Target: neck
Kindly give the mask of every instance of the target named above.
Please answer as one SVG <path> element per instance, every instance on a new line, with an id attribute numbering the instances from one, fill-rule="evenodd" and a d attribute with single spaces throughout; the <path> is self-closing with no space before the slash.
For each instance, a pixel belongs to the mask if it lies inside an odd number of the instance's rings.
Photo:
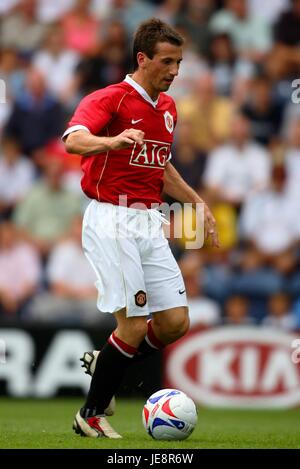
<path id="1" fill-rule="evenodd" d="M 151 85 L 145 78 L 140 70 L 136 70 L 131 76 L 131 78 L 141 86 L 146 91 L 153 101 L 156 101 L 159 95 L 159 91 L 155 90 Z"/>

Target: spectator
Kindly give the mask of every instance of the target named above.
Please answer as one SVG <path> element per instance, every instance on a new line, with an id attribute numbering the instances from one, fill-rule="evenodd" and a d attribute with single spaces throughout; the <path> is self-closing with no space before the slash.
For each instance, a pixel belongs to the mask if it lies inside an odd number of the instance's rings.
<path id="1" fill-rule="evenodd" d="M 68 48 L 81 54 L 89 54 L 93 52 L 97 46 L 99 35 L 99 28 L 100 26 L 99 21 L 94 18 L 90 12 L 91 0 L 76 0 L 75 7 L 62 18 L 62 25 L 65 44 L 65 48 Z"/>
<path id="2" fill-rule="evenodd" d="M 196 190 L 200 190 L 202 187 L 202 178 L 206 163 L 206 154 L 198 150 L 195 141 L 195 136 L 193 132 L 192 121 L 188 120 L 180 120 L 177 128 L 176 139 L 172 155 L 173 155 L 173 164 L 188 184 Z"/>
<path id="3" fill-rule="evenodd" d="M 268 72 L 273 79 L 278 80 L 294 75 L 298 76 L 300 63 L 300 52 L 299 48 L 300 36 L 300 0 L 291 0 L 291 8 L 287 11 L 283 11 L 274 27 L 274 36 L 275 44 L 270 57 L 267 63 L 267 68 Z"/>
<path id="4" fill-rule="evenodd" d="M 227 285 L 227 294 L 246 296 L 250 300 L 249 307 L 251 313 L 251 317 L 259 323 L 266 313 L 266 301 L 269 295 L 273 294 L 282 289 L 284 284 L 284 276 L 274 268 L 272 264 L 267 262 L 266 257 L 253 246 L 249 246 L 236 252 L 234 257 L 231 261 L 231 277 L 230 281 Z"/>
<path id="5" fill-rule="evenodd" d="M 237 296 L 232 296 L 226 300 L 224 307 L 224 314 L 223 323 L 226 325 L 237 326 L 241 326 L 254 324 L 253 320 L 249 314 L 249 303 L 246 297 L 235 295 Z"/>
<path id="6" fill-rule="evenodd" d="M 34 244 L 34 245 L 42 254 L 47 255 L 57 241 L 65 235 L 69 228 L 73 217 L 81 212 L 81 207 L 80 198 L 62 188 L 63 164 L 60 159 L 51 159 L 45 165 L 43 179 L 35 184 L 28 194 L 18 206 L 14 214 L 14 219 L 16 223 L 23 231 L 23 235 Z"/>
<path id="7" fill-rule="evenodd" d="M 123 25 L 117 21 L 112 21 L 107 26 L 97 52 L 91 56 L 83 58 L 79 64 L 76 71 L 79 93 L 83 96 L 98 89 L 123 80 L 127 72 L 130 61 L 128 47 L 128 40 L 126 32 Z"/>
<path id="8" fill-rule="evenodd" d="M 33 57 L 33 66 L 41 73 L 44 78 L 47 89 L 55 98 L 61 102 L 66 103 L 72 99 L 75 91 L 74 86 L 74 71 L 79 62 L 79 56 L 75 51 L 64 49 L 64 42 L 62 28 L 58 25 L 53 25 L 49 29 L 44 42 L 44 47 L 38 50 Z"/>
<path id="9" fill-rule="evenodd" d="M 226 0 L 224 9 L 216 12 L 212 17 L 209 25 L 212 33 L 228 33 L 231 37 L 238 54 L 242 58 L 257 63 L 261 63 L 266 56 L 267 52 L 271 49 L 272 43 L 270 24 L 260 17 L 254 17 L 249 14 L 247 0 Z"/>
<path id="10" fill-rule="evenodd" d="M 16 101 L 13 106 L 12 113 L 5 128 L 6 135 L 13 137 L 19 141 L 23 153 L 27 155 L 32 155 L 34 151 L 43 146 L 54 137 L 61 135 L 62 129 L 62 110 L 61 106 L 47 90 L 44 77 L 38 70 L 32 68 L 27 72 L 26 81 L 26 86 L 22 94 Z"/>
<path id="11" fill-rule="evenodd" d="M 276 254 L 268 255 L 267 259 L 269 264 L 274 272 L 281 278 L 281 290 L 286 292 L 292 297 L 296 297 L 299 295 L 300 287 L 300 282 L 299 255 L 297 251 L 297 247 L 293 246 Z"/>
<path id="12" fill-rule="evenodd" d="M 250 14 L 255 17 L 260 17 L 264 19 L 267 23 L 272 24 L 278 20 L 279 15 L 285 11 L 289 6 L 290 0 L 274 0 L 270 1 L 252 0 L 248 0 L 249 6 Z"/>
<path id="13" fill-rule="evenodd" d="M 270 169 L 270 157 L 264 148 L 253 141 L 251 137 L 249 120 L 240 113 L 236 113 L 230 123 L 231 127 L 231 141 L 217 148 L 210 154 L 204 176 L 204 182 L 211 195 L 215 200 L 227 202 L 239 207 L 250 193 L 262 190 L 268 185 Z"/>
<path id="14" fill-rule="evenodd" d="M 212 204 L 212 209 L 218 228 L 218 232 L 220 243 L 220 252 L 228 252 L 232 249 L 237 245 L 239 240 L 238 225 L 238 216 L 235 207 L 230 204 L 222 202 L 219 202 Z M 206 243 L 206 248 L 210 249 L 209 248 L 209 243 Z"/>
<path id="15" fill-rule="evenodd" d="M 92 10 L 93 15 L 97 18 L 101 20 L 108 20 L 109 16 L 110 16 L 111 10 L 113 7 L 114 0 L 92 0 L 91 10 Z"/>
<path id="16" fill-rule="evenodd" d="M 218 324 L 220 321 L 220 308 L 217 302 L 209 298 L 204 296 L 201 287 L 201 275 L 202 261 L 199 252 L 194 253 L 186 251 L 180 262 L 180 267 L 185 279 L 185 284 L 188 300 L 189 307 L 190 327 L 201 326 L 210 326 Z"/>
<path id="17" fill-rule="evenodd" d="M 46 26 L 37 20 L 37 0 L 20 0 L 20 1 L 15 10 L 15 12 L 3 18 L 0 33 L 0 44 L 5 47 L 16 48 L 24 57 L 29 58 L 32 54 L 39 46 L 44 36 L 46 30 Z"/>
<path id="18" fill-rule="evenodd" d="M 138 0 L 112 0 L 112 4 L 110 18 L 112 20 L 121 20 L 129 36 L 132 37 L 133 33 L 137 28 L 140 23 L 155 15 L 155 7 L 152 3 L 147 0 L 142 1 Z"/>
<path id="19" fill-rule="evenodd" d="M 14 225 L 7 221 L 0 224 L 0 313 L 3 319 L 15 316 L 21 314 L 26 304 L 37 290 L 41 279 L 41 269 L 39 257 L 34 248 L 28 244 L 21 241 Z"/>
<path id="20" fill-rule="evenodd" d="M 253 243 L 256 248 L 262 252 L 267 254 L 278 254 L 284 251 L 290 247 L 299 239 L 300 231 L 300 225 L 295 215 L 297 212 L 297 202 L 287 193 L 285 184 L 286 180 L 285 170 L 283 166 L 275 166 L 272 171 L 272 182 L 270 188 L 256 194 L 249 195 L 247 199 L 241 215 L 241 233 L 243 238 Z"/>
<path id="21" fill-rule="evenodd" d="M 190 35 L 188 31 L 181 27 L 180 28 L 176 28 L 185 39 L 184 48 L 183 56 L 184 54 L 184 59 L 180 65 L 180 72 L 176 79 L 176 86 L 170 88 L 168 92 L 175 100 L 177 102 L 181 99 L 183 99 L 190 94 L 191 90 L 194 89 L 201 75 L 206 74 L 210 71 L 206 62 L 198 53 L 193 42 L 191 40 Z"/>
<path id="22" fill-rule="evenodd" d="M 75 154 L 72 155 L 67 153 L 64 145 L 61 139 L 58 138 L 51 141 L 43 148 L 39 154 L 38 161 L 39 167 L 43 168 L 45 161 L 48 161 L 50 159 L 60 159 L 63 166 L 62 187 L 66 190 L 74 193 L 82 199 L 82 203 L 89 203 L 90 199 L 82 193 L 81 184 L 82 173 L 80 156 Z"/>
<path id="23" fill-rule="evenodd" d="M 268 304 L 267 316 L 263 319 L 262 324 L 266 326 L 286 331 L 290 331 L 296 328 L 296 320 L 294 315 L 291 310 L 291 302 L 289 297 L 286 293 L 278 292 L 270 297 Z"/>
<path id="24" fill-rule="evenodd" d="M 183 12 L 178 15 L 177 26 L 189 32 L 190 36 L 198 54 L 203 57 L 207 56 L 210 37 L 208 24 L 210 16 L 213 10 L 213 0 L 187 0 L 183 2 L 184 6 Z"/>
<path id="25" fill-rule="evenodd" d="M 209 51 L 208 58 L 211 69 L 214 76 L 215 84 L 218 95 L 226 96 L 235 99 L 235 94 L 237 89 L 243 89 L 243 98 L 247 95 L 250 79 L 254 76 L 255 68 L 251 62 L 243 60 L 237 55 L 233 45 L 231 37 L 228 33 L 220 33 L 214 35 L 211 40 L 209 47 Z"/>
<path id="26" fill-rule="evenodd" d="M 300 119 L 291 122 L 288 132 L 288 146 L 285 153 L 285 158 L 286 174 L 287 178 L 286 182 L 287 190 L 295 200 L 300 200 L 300 183 L 299 185 L 300 177 Z"/>
<path id="27" fill-rule="evenodd" d="M 0 15 L 4 15 L 10 13 L 13 8 L 21 1 L 19 0 L 2 0 L 0 4 Z"/>
<path id="28" fill-rule="evenodd" d="M 273 140 L 277 139 L 281 129 L 283 109 L 282 105 L 274 100 L 272 94 L 272 83 L 267 77 L 259 76 L 253 81 L 252 92 L 250 98 L 243 108 L 243 112 L 247 116 L 251 123 L 251 133 L 254 139 L 259 143 L 268 146 Z"/>
<path id="29" fill-rule="evenodd" d="M 81 234 L 82 222 L 81 217 L 76 217 L 72 222 L 70 233 L 67 239 L 57 244 L 53 249 L 50 254 L 47 266 L 47 280 L 50 288 L 49 292 L 41 293 L 35 300 L 31 310 L 30 318 L 40 320 L 47 322 L 60 321 L 78 322 L 86 323 L 95 322 L 102 319 L 95 305 L 95 299 L 97 296 L 97 290 L 95 286 L 96 279 L 96 275 L 87 260 L 83 252 L 81 244 Z"/>
<path id="30" fill-rule="evenodd" d="M 300 299 L 298 298 L 294 305 L 293 309 L 294 313 L 295 323 L 295 330 L 300 331 Z M 298 292 L 299 294 L 299 289 Z"/>
<path id="31" fill-rule="evenodd" d="M 165 0 L 158 6 L 155 12 L 154 16 L 157 17 L 163 21 L 173 26 L 175 26 L 176 20 L 178 16 L 180 16 L 182 4 L 182 0 Z"/>
<path id="32" fill-rule="evenodd" d="M 25 78 L 25 72 L 22 67 L 22 63 L 16 49 L 12 48 L 3 48 L 0 53 L 0 73 L 1 79 L 5 81 L 6 85 L 6 97 L 8 98 L 15 99 L 20 96 L 21 93 L 24 86 Z"/>
<path id="33" fill-rule="evenodd" d="M 9 217 L 16 206 L 24 197 L 32 186 L 34 181 L 35 171 L 33 164 L 25 157 L 20 153 L 20 149 L 17 141 L 11 138 L 2 139 L 2 151 L 0 155 L 0 219 Z"/>
<path id="34" fill-rule="evenodd" d="M 58 21 L 74 6 L 75 0 L 61 0 L 57 1 L 49 0 L 39 0 L 38 3 L 37 16 L 39 20 L 43 23 L 54 23 Z"/>
<path id="35" fill-rule="evenodd" d="M 230 122 L 233 111 L 233 106 L 229 99 L 223 97 L 217 96 L 215 87 L 214 78 L 211 73 L 204 73 L 199 79 L 189 95 L 178 101 L 178 114 L 181 119 L 189 119 L 192 123 L 192 127 L 198 150 L 206 152 L 211 150 L 217 145 L 223 142 L 229 136 L 230 126 Z"/>

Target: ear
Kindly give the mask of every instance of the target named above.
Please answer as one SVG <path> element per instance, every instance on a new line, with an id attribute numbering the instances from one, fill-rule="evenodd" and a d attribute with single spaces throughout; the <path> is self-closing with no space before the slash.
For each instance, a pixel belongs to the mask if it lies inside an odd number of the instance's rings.
<path id="1" fill-rule="evenodd" d="M 141 52 L 138 52 L 137 55 L 137 60 L 139 68 L 145 68 L 146 64 L 147 64 L 147 60 L 149 60 L 145 53 Z"/>

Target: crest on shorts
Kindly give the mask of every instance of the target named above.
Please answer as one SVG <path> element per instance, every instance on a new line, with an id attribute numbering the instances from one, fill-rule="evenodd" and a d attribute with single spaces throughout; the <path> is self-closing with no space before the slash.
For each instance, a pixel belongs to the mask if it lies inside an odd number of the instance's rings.
<path id="1" fill-rule="evenodd" d="M 140 290 L 135 294 L 135 302 L 137 306 L 141 307 L 145 306 L 145 305 L 147 301 L 146 293 L 144 291 Z"/>
<path id="2" fill-rule="evenodd" d="M 170 132 L 168 133 L 172 133 L 174 129 L 174 120 L 172 115 L 167 111 L 164 114 L 165 125 L 167 130 Z"/>

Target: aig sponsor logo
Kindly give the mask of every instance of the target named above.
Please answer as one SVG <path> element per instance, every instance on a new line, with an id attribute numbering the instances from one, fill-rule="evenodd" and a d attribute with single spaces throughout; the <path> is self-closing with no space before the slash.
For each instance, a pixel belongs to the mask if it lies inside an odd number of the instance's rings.
<path id="1" fill-rule="evenodd" d="M 222 327 L 212 331 L 191 333 L 168 353 L 166 364 L 167 380 L 166 387 L 178 387 L 188 394 L 196 401 L 209 406 L 257 408 L 283 408 L 292 407 L 300 404 L 300 363 L 291 358 L 291 342 L 300 339 L 290 334 L 278 332 L 270 329 L 251 327 Z"/>
<path id="2" fill-rule="evenodd" d="M 157 169 L 163 169 L 170 153 L 170 143 L 163 142 L 152 140 L 147 140 L 145 139 L 142 147 L 135 143 L 133 147 L 129 163 L 130 165 L 150 168 Z"/>

